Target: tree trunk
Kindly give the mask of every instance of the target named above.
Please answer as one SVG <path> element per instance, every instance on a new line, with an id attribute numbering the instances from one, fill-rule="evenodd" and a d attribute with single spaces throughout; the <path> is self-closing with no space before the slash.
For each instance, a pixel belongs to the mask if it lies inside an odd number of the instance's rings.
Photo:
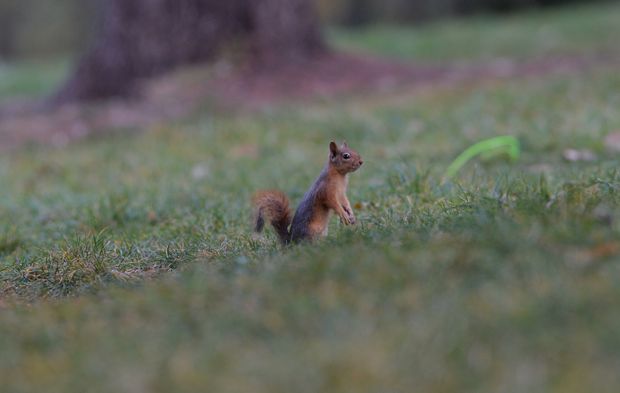
<path id="1" fill-rule="evenodd" d="M 15 49 L 15 31 L 17 26 L 18 14 L 18 7 L 15 6 L 15 2 L 10 1 L 6 2 L 0 3 L 0 62 L 11 59 L 13 57 Z"/>
<path id="2" fill-rule="evenodd" d="M 246 48 L 254 64 L 270 64 L 305 59 L 315 55 L 325 49 L 313 0 L 104 0 L 99 3 L 101 17 L 98 29 L 91 47 L 78 62 L 72 75 L 56 96 L 56 102 L 102 99 L 130 94 L 139 80 L 159 74 L 181 65 L 214 60 L 225 47 Z"/>

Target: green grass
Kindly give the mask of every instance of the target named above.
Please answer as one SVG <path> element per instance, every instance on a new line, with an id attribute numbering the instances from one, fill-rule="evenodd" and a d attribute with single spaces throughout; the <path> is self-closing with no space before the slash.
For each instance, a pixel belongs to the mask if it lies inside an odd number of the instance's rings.
<path id="1" fill-rule="evenodd" d="M 409 60 L 439 62 L 460 60 L 467 61 L 481 61 L 505 57 L 523 59 L 531 56 L 562 55 L 589 52 L 594 53 L 615 52 L 617 45 L 616 39 L 620 34 L 620 6 L 618 2 L 611 2 L 603 7 L 599 4 L 533 13 L 518 14 L 502 18 L 492 17 L 478 17 L 470 19 L 433 23 L 419 27 L 407 26 L 376 26 L 355 30 L 332 29 L 329 36 L 340 48 L 361 52 L 365 52 Z"/>
<path id="2" fill-rule="evenodd" d="M 31 60 L 12 63 L 4 63 L 0 62 L 0 103 L 16 98 L 31 98 L 52 93 L 65 77 L 68 69 L 68 61 L 60 59 L 43 59 L 38 61 Z"/>
<path id="3" fill-rule="evenodd" d="M 603 137 L 620 129 L 620 77 L 615 69 L 598 68 L 579 75 L 548 76 L 477 86 L 448 88 L 424 93 L 357 97 L 275 107 L 261 112 L 226 113 L 209 111 L 135 133 L 127 130 L 105 139 L 93 138 L 62 148 L 30 147 L 0 156 L 0 317 L 0 377 L 3 392 L 166 391 L 268 392 L 313 391 L 344 392 L 410 391 L 445 392 L 614 392 L 619 389 L 620 317 L 620 178 L 617 155 L 604 150 Z M 280 187 L 297 203 L 323 164 L 331 138 L 345 139 L 364 156 L 365 165 L 351 177 L 349 196 L 361 224 L 347 229 L 334 220 L 327 241 L 281 249 L 271 231 L 261 238 L 251 234 L 249 197 L 258 188 Z M 496 135 L 517 135 L 524 151 L 518 163 L 499 160 L 469 163 L 452 183 L 442 184 L 439 178 L 454 157 L 473 142 Z M 567 163 L 560 158 L 565 148 L 592 149 L 598 161 Z"/>

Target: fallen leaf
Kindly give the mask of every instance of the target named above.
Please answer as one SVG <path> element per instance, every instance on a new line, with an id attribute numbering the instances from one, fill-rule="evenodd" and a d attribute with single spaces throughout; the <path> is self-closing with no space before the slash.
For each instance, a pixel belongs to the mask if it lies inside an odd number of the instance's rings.
<path id="1" fill-rule="evenodd" d="M 259 155 L 259 147 L 255 144 L 251 144 L 243 144 L 235 146 L 231 150 L 231 156 L 235 158 L 248 157 L 253 158 L 257 158 Z"/>
<path id="2" fill-rule="evenodd" d="M 210 169 L 209 171 L 209 166 L 205 163 L 201 163 L 194 166 L 191 171 L 192 178 L 196 180 L 200 180 L 205 178 L 209 175 Z"/>
<path id="3" fill-rule="evenodd" d="M 581 161 L 588 162 L 594 161 L 598 158 L 594 153 L 589 150 L 566 149 L 563 153 L 563 158 L 568 161 L 573 162 L 577 162 Z"/>
<path id="4" fill-rule="evenodd" d="M 608 134 L 605 138 L 604 143 L 605 147 L 609 150 L 616 152 L 620 152 L 620 131 L 619 131 Z"/>
<path id="5" fill-rule="evenodd" d="M 620 251 L 620 244 L 615 242 L 606 243 L 600 244 L 594 247 L 590 250 L 591 256 L 596 259 L 601 258 L 609 257 L 618 254 Z"/>

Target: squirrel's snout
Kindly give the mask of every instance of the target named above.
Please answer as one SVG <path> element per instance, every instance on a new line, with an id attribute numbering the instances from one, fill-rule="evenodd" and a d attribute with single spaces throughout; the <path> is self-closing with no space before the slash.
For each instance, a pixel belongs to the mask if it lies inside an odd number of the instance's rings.
<path id="1" fill-rule="evenodd" d="M 363 163 L 363 160 L 359 160 L 359 165 L 360 167 Z"/>

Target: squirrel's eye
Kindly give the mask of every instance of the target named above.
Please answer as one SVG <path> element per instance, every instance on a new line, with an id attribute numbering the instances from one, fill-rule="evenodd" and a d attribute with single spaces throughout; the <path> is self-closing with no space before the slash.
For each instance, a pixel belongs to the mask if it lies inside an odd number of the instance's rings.
<path id="1" fill-rule="evenodd" d="M 351 158 L 349 157 L 351 157 L 349 153 L 344 153 L 343 156 L 344 159 L 347 160 Z"/>

